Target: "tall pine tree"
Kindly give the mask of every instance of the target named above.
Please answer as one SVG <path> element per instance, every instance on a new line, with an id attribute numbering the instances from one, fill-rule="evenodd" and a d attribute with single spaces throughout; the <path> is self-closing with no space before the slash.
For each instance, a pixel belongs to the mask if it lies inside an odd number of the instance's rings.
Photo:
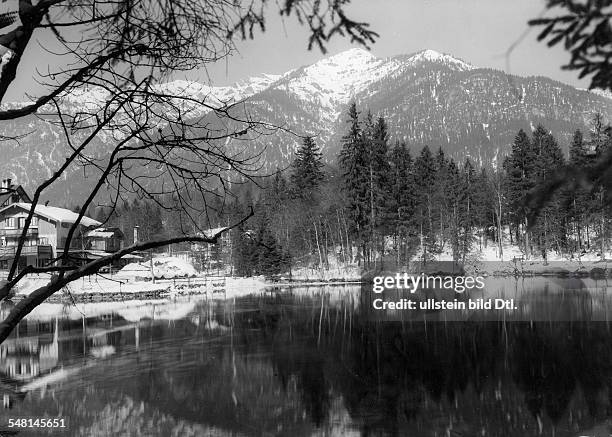
<path id="1" fill-rule="evenodd" d="M 368 163 L 369 155 L 364 139 L 356 103 L 352 102 L 349 106 L 347 114 L 348 131 L 342 138 L 342 145 L 339 157 L 339 162 L 343 177 L 343 190 L 347 200 L 347 217 L 352 238 L 361 249 L 362 257 L 367 257 L 367 246 L 370 234 L 369 227 L 369 207 L 370 199 L 368 187 L 369 183 L 369 167 Z"/>
<path id="2" fill-rule="evenodd" d="M 512 146 L 512 152 L 505 160 L 503 166 L 506 173 L 507 192 L 510 214 L 516 237 L 516 242 L 522 244 L 524 254 L 530 253 L 530 248 L 527 218 L 527 213 L 524 202 L 527 193 L 534 187 L 535 183 L 534 172 L 535 153 L 528 135 L 521 129 L 516 136 Z"/>
<path id="3" fill-rule="evenodd" d="M 301 199 L 309 203 L 313 202 L 319 191 L 320 186 L 324 178 L 322 154 L 319 148 L 312 137 L 308 136 L 304 138 L 301 148 L 297 150 L 295 159 L 292 164 L 291 182 L 296 196 Z"/>
<path id="4" fill-rule="evenodd" d="M 411 254 L 410 240 L 414 237 L 415 217 L 416 192 L 415 190 L 412 158 L 409 150 L 405 143 L 396 142 L 390 153 L 389 159 L 390 165 L 390 195 L 388 199 L 386 210 L 386 220 L 390 224 L 396 252 L 396 265 L 407 265 Z"/>
<path id="5" fill-rule="evenodd" d="M 434 198 L 437 168 L 435 160 L 428 146 L 424 146 L 420 154 L 415 160 L 414 165 L 414 172 L 415 188 L 417 193 L 416 202 L 417 223 L 423 261 L 427 261 L 432 252 L 437 252 L 435 237 L 434 220 Z"/>

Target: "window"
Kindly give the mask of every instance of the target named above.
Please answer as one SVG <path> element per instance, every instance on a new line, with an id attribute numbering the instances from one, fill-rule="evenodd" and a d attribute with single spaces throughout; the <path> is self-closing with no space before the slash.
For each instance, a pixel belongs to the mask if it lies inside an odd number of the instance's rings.
<path id="1" fill-rule="evenodd" d="M 25 226 L 26 217 L 19 217 L 18 220 L 18 227 L 19 229 L 23 229 Z"/>
<path id="2" fill-rule="evenodd" d="M 38 217 L 32 217 L 31 223 L 31 227 L 38 227 Z"/>
<path id="3" fill-rule="evenodd" d="M 70 223 L 66 223 L 62 222 L 61 225 L 62 228 L 70 228 L 71 226 L 71 224 Z"/>
<path id="4" fill-rule="evenodd" d="M 8 217 L 10 218 L 6 218 L 5 222 L 5 226 L 8 228 L 15 228 L 15 218 L 13 217 Z"/>

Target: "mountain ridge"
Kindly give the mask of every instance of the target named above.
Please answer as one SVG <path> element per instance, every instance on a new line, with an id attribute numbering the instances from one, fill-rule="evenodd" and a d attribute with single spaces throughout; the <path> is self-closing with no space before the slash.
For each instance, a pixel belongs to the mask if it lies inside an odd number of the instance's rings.
<path id="1" fill-rule="evenodd" d="M 260 74 L 228 86 L 215 87 L 192 81 L 177 80 L 155 86 L 160 90 L 201 100 L 213 106 L 241 102 L 251 118 L 278 126 L 284 126 L 302 135 L 315 135 L 327 161 L 333 163 L 339 151 L 341 137 L 345 129 L 344 115 L 350 101 L 355 100 L 362 111 L 384 116 L 389 122 L 391 141 L 405 141 L 416 150 L 424 145 L 443 148 L 458 161 L 468 157 L 482 164 L 496 164 L 508 152 L 518 129 L 532 129 L 540 123 L 553 132 L 566 151 L 574 129 L 586 130 L 593 111 L 612 114 L 612 101 L 608 94 L 581 90 L 542 76 L 524 77 L 489 68 L 481 68 L 447 54 L 428 49 L 410 54 L 379 58 L 357 47 L 280 74 Z M 0 165 L 0 173 L 33 188 L 64 160 L 67 147 L 60 129 L 43 116 L 36 115 L 5 123 L 0 128 L 0 134 L 27 135 L 17 144 L 4 143 L 1 150 L 8 159 Z M 249 152 L 260 154 L 263 171 L 268 173 L 287 166 L 302 139 L 283 131 L 274 135 L 255 137 L 248 143 Z M 105 103 L 105 93 L 93 88 L 83 90 L 65 98 L 63 103 L 67 111 L 77 111 Z M 66 203 L 80 197 L 85 177 L 75 171 L 65 177 L 66 188 L 50 194 L 53 201 Z M 102 152 L 112 145 L 109 137 L 100 136 L 95 147 Z M 244 148 L 244 142 L 232 139 L 226 146 L 234 149 Z M 191 117 L 212 117 L 207 111 L 199 111 Z"/>

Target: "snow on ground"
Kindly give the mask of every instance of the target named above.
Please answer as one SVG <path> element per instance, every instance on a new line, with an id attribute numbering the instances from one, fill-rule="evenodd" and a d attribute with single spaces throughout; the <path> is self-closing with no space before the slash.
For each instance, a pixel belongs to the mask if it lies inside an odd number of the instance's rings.
<path id="1" fill-rule="evenodd" d="M 138 293 L 160 291 L 169 288 L 170 284 L 165 283 L 161 284 L 157 283 L 137 281 L 126 281 L 125 278 L 107 278 L 92 276 L 75 281 L 69 284 L 66 291 L 74 295 L 84 294 L 109 293 Z M 16 294 L 19 295 L 28 295 L 38 288 L 47 285 L 50 279 L 49 275 L 40 274 L 42 275 L 30 275 L 24 279 L 18 284 Z M 60 295 L 61 291 L 55 294 Z"/>
<path id="2" fill-rule="evenodd" d="M 605 261 L 602 261 L 598 250 L 594 249 L 588 252 L 577 254 L 559 254 L 554 251 L 549 251 L 545 260 L 539 251 L 527 257 L 518 245 L 510 244 L 510 237 L 506 228 L 501 252 L 498 244 L 491 240 L 481 242 L 476 240 L 471 251 L 466 257 L 464 265 L 467 272 L 473 273 L 505 275 L 563 274 L 572 273 L 587 274 L 595 268 L 612 271 L 612 251 L 605 252 Z M 432 256 L 428 253 L 428 260 L 435 261 L 453 261 L 452 247 L 447 243 L 441 253 Z M 420 250 L 410 261 L 417 264 L 422 260 L 423 254 Z"/>
<path id="3" fill-rule="evenodd" d="M 338 265 L 330 265 L 330 269 L 320 269 L 317 267 L 301 267 L 292 269 L 291 276 L 291 280 L 300 281 L 318 281 L 351 282 L 361 280 L 362 270 L 359 266 L 355 265 L 344 266 Z"/>
<path id="4" fill-rule="evenodd" d="M 156 279 L 169 279 L 190 277 L 194 277 L 198 274 L 192 264 L 180 258 L 174 257 L 155 257 L 152 262 L 136 263 L 130 263 L 120 270 L 117 274 L 118 277 L 128 278 L 132 277 L 145 279 L 151 278 L 151 263 L 153 270 L 153 274 Z"/>
<path id="5" fill-rule="evenodd" d="M 235 297 L 241 295 L 259 292 L 271 286 L 271 284 L 267 283 L 262 275 L 255 277 L 249 277 L 225 278 L 225 295 L 228 296 Z"/>
<path id="6" fill-rule="evenodd" d="M 118 293 L 133 293 L 156 292 L 168 290 L 171 284 L 162 282 L 158 283 L 151 282 L 151 264 L 156 279 L 166 279 L 189 278 L 195 277 L 197 273 L 192 264 L 180 258 L 172 257 L 156 257 L 152 262 L 128 264 L 115 275 L 93 276 L 81 279 L 69 284 L 66 290 L 73 294 Z M 20 282 L 17 291 L 17 295 L 27 295 L 36 289 L 49 283 L 50 275 L 30 275 Z"/>
<path id="7" fill-rule="evenodd" d="M 612 252 L 605 252 L 605 261 L 602 261 L 598 252 L 594 251 L 566 256 L 553 251 L 548 252 L 545 260 L 539 252 L 527 258 L 518 246 L 504 242 L 502 246 L 502 256 L 500 256 L 498 244 L 488 240 L 487 246 L 475 251 L 471 254 L 467 263 L 472 269 L 491 274 L 540 274 L 545 273 L 549 274 L 570 272 L 575 273 L 589 273 L 593 268 L 608 269 L 612 268 Z"/>
<path id="8" fill-rule="evenodd" d="M 272 283 L 263 277 L 235 278 L 228 275 L 215 277 L 198 274 L 190 263 L 180 258 L 166 256 L 153 259 L 153 269 L 156 280 L 151 282 L 151 262 L 127 264 L 118 274 L 86 277 L 69 284 L 66 290 L 55 293 L 59 298 L 69 292 L 76 297 L 87 294 L 102 296 L 106 294 L 117 296 L 141 293 L 160 293 L 166 297 L 159 302 L 167 302 L 187 294 L 200 294 L 208 298 L 223 299 L 261 292 L 271 287 L 302 285 L 305 281 L 311 285 L 344 282 L 356 282 L 362 279 L 362 267 L 355 265 L 345 265 L 337 257 L 329 255 L 329 269 L 321 269 L 315 266 L 304 266 L 296 268 L 279 283 Z M 576 272 L 585 274 L 595 269 L 612 270 L 612 253 L 606 253 L 606 261 L 601 261 L 598 253 L 594 251 L 569 258 L 550 252 L 547 260 L 536 257 L 526 259 L 518 246 L 510 244 L 508 237 L 501 248 L 504 256 L 500 256 L 498 245 L 491 241 L 476 243 L 474 249 L 466 258 L 465 267 L 467 272 L 494 275 L 525 275 Z M 49 282 L 50 275 L 27 275 L 19 284 L 16 292 L 17 296 L 24 296 Z M 191 309 L 185 306 L 181 308 L 166 308 L 153 315 L 159 318 L 175 318 L 173 314 L 183 315 Z M 116 301 L 102 303 L 101 311 L 108 311 L 110 306 L 117 305 L 117 311 L 135 306 Z M 451 248 L 447 245 L 444 251 L 436 257 L 436 261 L 452 261 Z M 56 307 L 45 307 L 54 314 L 66 307 L 63 303 Z M 136 320 L 141 315 L 125 313 L 125 318 Z M 46 317 L 45 309 L 35 309 L 34 314 L 43 311 L 39 316 Z M 421 256 L 418 252 L 411 261 L 418 262 Z"/>

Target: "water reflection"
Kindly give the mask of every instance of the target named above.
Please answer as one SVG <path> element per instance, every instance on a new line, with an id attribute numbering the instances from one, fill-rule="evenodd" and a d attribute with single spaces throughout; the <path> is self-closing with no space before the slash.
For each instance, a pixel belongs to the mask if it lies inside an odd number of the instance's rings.
<path id="1" fill-rule="evenodd" d="M 282 290 L 228 300 L 187 300 L 92 304 L 76 307 L 46 304 L 21 324 L 15 334 L 0 346 L 0 388 L 4 399 L 3 424 L 9 416 L 67 416 L 71 435 L 177 435 L 380 435 L 451 436 L 608 435 L 612 416 L 612 328 L 607 322 L 459 322 L 435 323 L 418 321 L 373 322 L 358 288 L 338 287 Z M 495 291 L 520 295 L 529 303 L 535 295 L 543 310 L 584 311 L 585 302 L 608 302 L 606 284 L 579 286 L 551 281 L 547 284 L 507 281 Z M 570 300 L 572 290 L 584 297 Z"/>

